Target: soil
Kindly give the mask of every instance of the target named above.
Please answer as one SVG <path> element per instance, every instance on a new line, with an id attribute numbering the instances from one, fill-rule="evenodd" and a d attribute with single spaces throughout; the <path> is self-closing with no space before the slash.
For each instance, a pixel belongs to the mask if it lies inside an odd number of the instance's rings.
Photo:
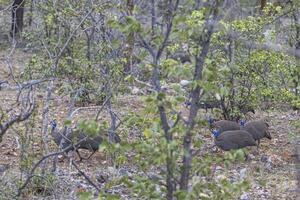
<path id="1" fill-rule="evenodd" d="M 300 130 L 293 125 L 300 121 L 300 114 L 294 111 L 281 112 L 277 111 L 270 112 L 258 112 L 251 118 L 256 119 L 267 117 L 270 119 L 270 128 L 272 136 L 272 140 L 263 139 L 258 153 L 250 149 L 250 159 L 244 162 L 236 162 L 227 169 L 222 165 L 218 164 L 216 167 L 216 177 L 221 174 L 232 181 L 238 177 L 245 178 L 250 181 L 250 189 L 242 194 L 241 199 L 261 200 L 266 199 L 278 200 L 289 199 L 296 199 L 297 180 L 296 179 L 294 157 L 295 159 L 295 151 L 296 137 Z M 30 189 L 25 190 L 24 199 L 78 199 L 78 192 L 90 191 L 97 192 L 86 181 L 70 163 L 67 158 L 59 157 L 56 174 L 57 180 L 53 182 L 49 181 L 49 185 L 45 185 L 47 190 L 39 193 L 39 188 L 34 188 L 32 184 Z M 0 195 L 0 199 L 13 198 L 11 195 L 16 191 L 18 183 L 20 179 L 20 167 L 25 164 L 20 161 L 21 154 L 20 150 L 22 147 L 20 146 L 22 135 L 20 131 L 25 125 L 17 125 L 6 133 L 0 146 L 0 166 L 3 166 L 3 170 L 0 169 Z M 94 181 L 102 190 L 114 177 L 131 176 L 139 172 L 136 168 L 133 163 L 128 163 L 117 168 L 110 166 L 106 153 L 98 152 L 90 159 L 79 162 L 77 156 L 73 156 L 82 171 Z M 36 96 L 38 103 L 37 118 L 32 129 L 32 135 L 33 141 L 32 146 L 35 157 L 41 157 L 44 145 L 41 138 L 42 110 L 43 102 L 45 91 L 37 91 Z M 125 95 L 117 98 L 114 104 L 115 108 L 119 111 L 121 116 L 125 116 L 129 112 L 139 112 L 142 108 L 143 103 L 139 95 Z M 56 92 L 54 94 L 50 109 L 50 119 L 57 119 L 61 128 L 67 112 L 67 107 L 70 100 L 66 97 L 60 97 Z M 29 57 L 29 55 L 17 49 L 12 56 L 14 73 L 21 73 Z M 14 105 L 16 95 L 15 91 L 3 89 L 0 92 L 0 104 L 1 108 L 8 108 Z M 92 107 L 79 110 L 74 114 L 73 125 L 80 119 L 87 118 L 94 118 L 100 106 L 90 106 Z M 4 79 L 13 83 L 5 62 L 5 53 L 0 51 L 0 80 Z M 106 190 L 114 194 L 121 194 L 124 199 L 135 199 L 122 184 Z M 205 142 L 205 148 L 210 149 L 213 145 L 213 140 L 208 129 L 200 129 L 199 133 Z M 122 139 L 128 141 L 140 138 L 140 131 L 132 132 L 126 139 L 121 128 L 119 133 Z M 52 140 L 48 143 L 50 152 L 57 150 L 57 147 Z M 104 121 L 108 119 L 108 113 L 105 111 L 100 114 Z M 52 158 L 47 164 L 47 169 L 52 170 Z M 215 153 L 215 156 L 225 156 L 221 153 Z M 84 156 L 88 156 L 89 152 L 83 152 Z M 198 111 L 204 115 L 205 110 Z M 38 160 L 34 159 L 34 164 Z M 133 155 L 126 155 L 130 157 Z"/>

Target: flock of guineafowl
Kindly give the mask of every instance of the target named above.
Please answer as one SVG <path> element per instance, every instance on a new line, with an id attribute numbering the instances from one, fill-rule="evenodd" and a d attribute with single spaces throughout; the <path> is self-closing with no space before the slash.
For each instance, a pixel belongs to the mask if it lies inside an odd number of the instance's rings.
<path id="1" fill-rule="evenodd" d="M 233 149 L 238 149 L 243 148 L 249 146 L 255 146 L 259 147 L 260 139 L 265 138 L 272 139 L 269 130 L 268 131 L 269 126 L 265 119 L 254 121 L 246 122 L 242 120 L 238 123 L 234 121 L 224 120 L 216 121 L 209 116 L 208 121 L 214 137 L 215 145 L 221 149 L 227 151 Z M 80 130 L 72 130 L 67 133 L 67 129 L 58 130 L 56 121 L 54 120 L 50 122 L 51 128 L 51 134 L 54 139 L 55 143 L 67 153 L 75 150 L 81 160 L 83 159 L 78 150 L 81 149 L 85 149 L 91 151 L 92 153 L 87 159 L 91 157 L 99 148 L 99 146 L 103 141 L 102 136 L 89 137 Z M 115 141 L 119 143 L 121 141 L 118 135 L 115 135 Z"/>
<path id="2" fill-rule="evenodd" d="M 240 124 L 236 122 L 227 120 L 222 120 L 214 122 L 213 118 L 209 118 L 208 121 L 212 129 L 212 132 L 214 136 L 216 146 L 225 151 L 233 149 L 238 149 L 243 148 L 249 146 L 255 146 L 259 147 L 260 139 L 265 138 L 271 139 L 271 135 L 269 131 L 269 125 L 265 119 L 254 121 L 247 122 L 247 123 L 243 120 L 240 121 Z"/>

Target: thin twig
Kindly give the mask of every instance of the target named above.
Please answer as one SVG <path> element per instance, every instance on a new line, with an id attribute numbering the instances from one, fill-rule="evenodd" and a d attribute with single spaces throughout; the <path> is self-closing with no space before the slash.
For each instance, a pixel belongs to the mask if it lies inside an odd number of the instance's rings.
<path id="1" fill-rule="evenodd" d="M 80 169 L 76 163 L 72 160 L 71 162 L 72 164 L 82 176 L 86 179 L 88 183 L 94 187 L 99 193 L 100 191 L 100 189 L 88 176 L 81 170 Z"/>

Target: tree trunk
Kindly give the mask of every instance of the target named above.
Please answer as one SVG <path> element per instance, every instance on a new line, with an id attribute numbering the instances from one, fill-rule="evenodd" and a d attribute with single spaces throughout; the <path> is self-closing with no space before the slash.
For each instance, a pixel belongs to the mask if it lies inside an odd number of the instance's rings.
<path id="1" fill-rule="evenodd" d="M 31 0 L 30 7 L 30 13 L 28 23 L 29 27 L 30 26 L 32 25 L 33 17 L 34 2 L 34 0 Z"/>
<path id="2" fill-rule="evenodd" d="M 133 58 L 134 44 L 135 41 L 134 36 L 134 32 L 132 32 L 127 36 L 126 40 L 125 49 L 125 53 L 126 61 L 124 65 L 124 72 L 125 74 L 129 74 L 132 68 Z M 126 7 L 128 16 L 131 16 L 134 8 L 134 4 L 133 0 L 127 0 L 127 2 Z"/>
<path id="3" fill-rule="evenodd" d="M 300 15 L 296 10 L 293 15 L 295 23 L 296 35 L 295 40 L 296 38 L 295 50 L 298 51 L 300 50 L 300 19 L 299 15 Z M 299 71 L 297 69 L 298 74 L 297 75 L 295 74 L 296 77 L 295 77 L 294 83 L 295 91 L 295 95 L 298 96 L 299 90 L 298 92 L 298 88 L 300 77 Z M 299 68 L 300 64 L 299 59 L 296 59 L 296 61 Z M 297 80 L 296 78 L 297 77 Z"/>
<path id="4" fill-rule="evenodd" d="M 23 22 L 24 10 L 25 0 L 14 0 L 12 7 L 12 22 L 11 29 L 10 33 L 11 37 L 14 37 L 22 32 L 23 26 Z"/>
<path id="5" fill-rule="evenodd" d="M 266 5 L 267 1 L 268 0 L 261 0 L 260 3 L 260 10 L 263 10 Z"/>
<path id="6" fill-rule="evenodd" d="M 191 92 L 191 104 L 190 111 L 187 124 L 187 130 L 185 134 L 183 144 L 184 148 L 183 165 L 180 180 L 180 189 L 186 191 L 188 190 L 188 186 L 190 173 L 192 162 L 191 143 L 192 145 L 192 131 L 195 125 L 195 119 L 197 115 L 197 112 L 199 108 L 198 103 L 200 100 L 200 93 L 201 89 L 198 84 Z M 210 24 L 210 20 L 206 19 L 206 31 L 207 29 L 206 38 L 201 42 L 202 49 L 199 55 L 197 55 L 196 60 L 194 75 L 194 81 L 198 81 L 202 79 L 202 72 L 205 59 L 208 53 L 211 39 L 213 32 L 214 25 Z M 219 4 L 219 1 L 217 0 L 214 6 L 211 8 L 212 10 L 213 21 L 216 23 Z"/>
<path id="7" fill-rule="evenodd" d="M 297 186 L 297 194 L 296 199 L 300 199 L 300 190 L 299 192 L 300 184 L 300 145 L 298 144 L 296 144 L 295 149 L 295 164 L 296 162 L 295 166 L 296 170 Z"/>

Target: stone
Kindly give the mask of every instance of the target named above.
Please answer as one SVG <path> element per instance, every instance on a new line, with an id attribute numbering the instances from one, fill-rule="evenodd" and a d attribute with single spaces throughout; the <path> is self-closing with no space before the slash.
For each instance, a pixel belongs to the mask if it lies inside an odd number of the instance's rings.
<path id="1" fill-rule="evenodd" d="M 240 180 L 244 180 L 247 176 L 247 170 L 248 169 L 244 168 L 240 170 Z"/>
<path id="2" fill-rule="evenodd" d="M 184 87 L 188 86 L 191 82 L 192 81 L 185 80 L 181 80 L 180 83 L 181 86 Z"/>
<path id="3" fill-rule="evenodd" d="M 8 168 L 8 166 L 0 164 L 0 173 L 1 173 L 5 172 Z"/>
<path id="4" fill-rule="evenodd" d="M 250 195 L 248 193 L 244 193 L 240 196 L 240 200 L 251 200 Z"/>

